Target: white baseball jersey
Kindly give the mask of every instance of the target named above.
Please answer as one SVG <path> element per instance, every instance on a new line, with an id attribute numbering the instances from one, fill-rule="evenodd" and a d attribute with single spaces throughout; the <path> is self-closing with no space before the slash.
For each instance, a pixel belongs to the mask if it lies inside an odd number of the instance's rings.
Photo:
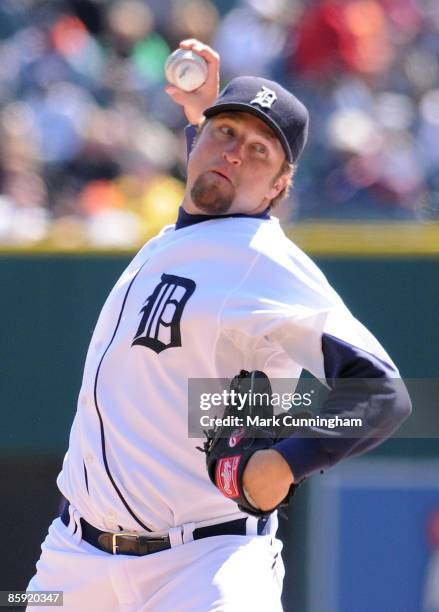
<path id="1" fill-rule="evenodd" d="M 204 455 L 195 448 L 200 441 L 188 437 L 188 378 L 232 378 L 240 369 L 263 370 L 269 377 L 298 378 L 304 367 L 319 379 L 348 375 L 354 364 L 362 376 L 399 376 L 394 364 L 379 343 L 351 314 L 314 263 L 285 236 L 276 218 L 239 216 L 208 218 L 194 224 L 183 212 L 178 227 L 167 227 L 141 249 L 116 283 L 102 309 L 88 351 L 76 416 L 71 430 L 69 447 L 58 482 L 59 488 L 89 523 L 103 530 L 127 529 L 160 532 L 182 523 L 232 519 L 241 515 L 234 502 L 223 497 L 207 477 Z M 287 440 L 278 447 L 300 478 L 353 453 L 345 447 L 328 462 L 323 449 L 312 446 L 313 441 Z M 401 421 L 408 409 L 401 409 Z"/>

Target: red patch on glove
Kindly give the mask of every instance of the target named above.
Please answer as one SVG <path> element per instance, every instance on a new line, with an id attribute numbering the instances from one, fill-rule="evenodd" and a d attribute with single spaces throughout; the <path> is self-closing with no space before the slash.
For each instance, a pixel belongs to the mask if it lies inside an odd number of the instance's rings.
<path id="1" fill-rule="evenodd" d="M 238 468 L 241 457 L 239 454 L 235 456 L 222 458 L 218 460 L 216 467 L 216 482 L 218 487 L 225 497 L 233 499 L 239 497 L 238 483 L 237 478 Z"/>

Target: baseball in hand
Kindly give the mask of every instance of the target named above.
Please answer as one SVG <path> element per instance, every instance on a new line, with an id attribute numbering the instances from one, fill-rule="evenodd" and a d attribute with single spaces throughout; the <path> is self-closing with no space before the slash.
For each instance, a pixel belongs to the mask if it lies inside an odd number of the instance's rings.
<path id="1" fill-rule="evenodd" d="M 165 64 L 165 72 L 167 80 L 172 84 L 184 91 L 189 92 L 196 90 L 206 81 L 208 73 L 208 67 L 206 62 L 201 56 L 190 50 L 183 49 L 179 48 L 169 56 Z"/>

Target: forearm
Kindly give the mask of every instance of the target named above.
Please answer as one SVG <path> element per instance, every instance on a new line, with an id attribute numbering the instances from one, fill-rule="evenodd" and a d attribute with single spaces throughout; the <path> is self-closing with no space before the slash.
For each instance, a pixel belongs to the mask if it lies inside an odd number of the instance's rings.
<path id="1" fill-rule="evenodd" d="M 342 429 L 305 428 L 302 436 L 296 435 L 279 441 L 274 447 L 283 457 L 293 471 L 298 482 L 315 472 L 328 469 L 343 459 L 364 453 L 375 447 L 389 437 L 411 413 L 411 402 L 402 379 L 385 377 L 378 379 L 353 379 L 336 381 L 319 415 L 331 418 L 338 416 L 351 419 L 356 418 L 363 424 L 358 428 Z"/>
<path id="2" fill-rule="evenodd" d="M 402 378 L 397 378 L 397 370 L 355 347 L 343 346 L 337 339 L 325 338 L 323 344 L 324 354 L 338 364 L 336 368 L 327 368 L 328 374 L 327 381 L 331 389 L 327 399 L 322 406 L 319 415 L 331 418 L 336 416 L 359 419 L 362 423 L 361 428 L 348 430 L 306 427 L 301 432 L 277 442 L 270 451 L 261 451 L 251 459 L 244 473 L 244 486 L 256 504 L 263 509 L 273 508 L 285 497 L 292 483 L 299 483 L 313 473 L 330 468 L 343 459 L 364 453 L 378 445 L 392 434 L 410 414 L 412 405 Z"/>
<path id="3" fill-rule="evenodd" d="M 348 438 L 336 431 L 318 432 L 307 431 L 308 437 L 295 436 L 281 440 L 271 449 L 258 451 L 251 457 L 244 471 L 243 485 L 251 503 L 263 510 L 269 510 L 277 506 L 287 495 L 291 485 L 301 481 L 316 472 L 330 468 L 343 459 L 366 452 L 380 443 L 390 435 L 410 413 L 410 400 L 401 379 L 376 381 L 381 393 L 359 395 L 347 398 L 338 388 L 332 391 L 326 405 L 327 416 L 332 416 L 336 413 L 346 415 L 360 412 L 366 423 L 361 437 Z"/>

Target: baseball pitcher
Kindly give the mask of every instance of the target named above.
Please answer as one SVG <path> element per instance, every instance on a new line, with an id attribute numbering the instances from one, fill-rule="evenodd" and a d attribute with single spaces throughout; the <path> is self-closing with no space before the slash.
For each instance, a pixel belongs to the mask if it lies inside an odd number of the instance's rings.
<path id="1" fill-rule="evenodd" d="M 367 451 L 392 433 L 411 412 L 410 402 L 394 363 L 378 341 L 351 313 L 315 264 L 285 234 L 271 211 L 288 190 L 307 137 L 308 113 L 301 101 L 277 83 L 257 77 L 237 77 L 218 95 L 219 57 L 210 47 L 193 39 L 180 44 L 203 57 L 208 65 L 207 81 L 193 93 L 169 85 L 166 92 L 182 107 L 191 125 L 187 132 L 189 150 L 186 189 L 175 225 L 167 227 L 143 246 L 117 281 L 101 310 L 88 351 L 69 446 L 57 483 L 64 500 L 61 515 L 51 525 L 28 590 L 63 590 L 65 610 L 191 612 L 281 610 L 282 578 L 281 542 L 276 538 L 277 508 L 287 501 L 298 483 L 346 458 Z M 253 428 L 208 427 L 205 440 L 188 437 L 188 379 L 229 379 L 235 390 L 249 392 L 257 383 L 269 391 L 271 378 L 298 379 L 303 369 L 325 382 L 330 392 L 320 414 L 358 415 L 368 423 L 368 436 L 340 437 L 322 428 L 313 435 L 298 431 L 282 437 L 268 425 L 262 435 Z M 360 386 L 353 393 L 343 393 L 339 381 L 374 380 L 380 384 Z M 259 414 L 271 415 L 270 404 L 258 406 Z"/>

